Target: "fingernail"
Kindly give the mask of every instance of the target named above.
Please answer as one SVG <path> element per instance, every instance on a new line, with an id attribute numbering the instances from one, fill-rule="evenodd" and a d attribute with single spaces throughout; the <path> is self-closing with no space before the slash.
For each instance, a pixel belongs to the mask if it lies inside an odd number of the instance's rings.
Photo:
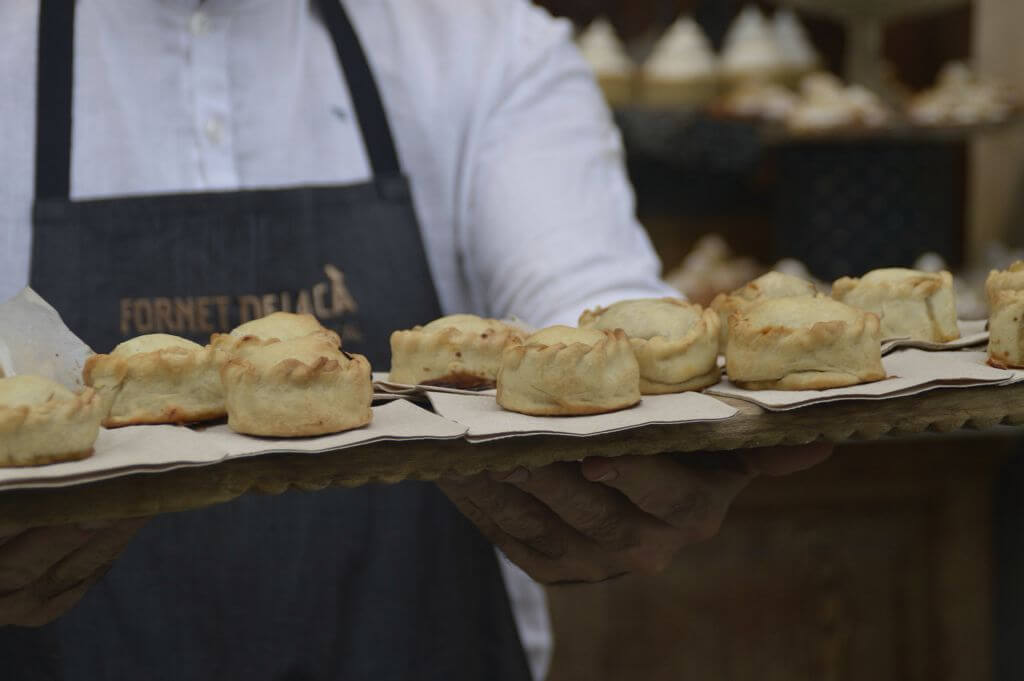
<path id="1" fill-rule="evenodd" d="M 492 477 L 495 481 L 513 484 L 525 483 L 529 478 L 529 472 L 524 468 L 520 467 L 508 472 L 501 472 L 493 473 Z"/>

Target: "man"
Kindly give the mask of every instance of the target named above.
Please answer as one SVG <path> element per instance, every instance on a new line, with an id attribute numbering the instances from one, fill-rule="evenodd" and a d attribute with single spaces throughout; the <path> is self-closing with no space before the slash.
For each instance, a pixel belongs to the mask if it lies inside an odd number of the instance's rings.
<path id="1" fill-rule="evenodd" d="M 539 325 L 572 321 L 584 307 L 630 297 L 671 295 L 634 212 L 617 133 L 586 68 L 569 42 L 569 27 L 520 0 L 289 0 L 45 0 L 39 5 L 26 1 L 0 5 L 0 167 L 4 180 L 0 203 L 0 299 L 30 282 L 96 350 L 107 350 L 124 337 L 157 330 L 198 337 L 320 291 L 317 315 L 378 367 L 387 366 L 387 333 L 454 311 L 517 316 Z M 99 528 L 11 528 L 0 550 L 0 622 L 48 627 L 2 631 L 5 667 L 21 678 L 526 679 L 529 675 L 490 540 L 530 575 L 545 583 L 591 581 L 662 569 L 682 546 L 714 534 L 731 500 L 758 472 L 785 473 L 811 465 L 827 450 L 747 452 L 728 470 L 696 471 L 669 457 L 596 460 L 441 484 L 416 484 L 251 498 L 206 510 L 154 518 L 131 540 L 139 522 Z M 157 314 L 171 300 L 209 310 L 203 315 Z M 125 548 L 107 576 L 104 567 Z"/>

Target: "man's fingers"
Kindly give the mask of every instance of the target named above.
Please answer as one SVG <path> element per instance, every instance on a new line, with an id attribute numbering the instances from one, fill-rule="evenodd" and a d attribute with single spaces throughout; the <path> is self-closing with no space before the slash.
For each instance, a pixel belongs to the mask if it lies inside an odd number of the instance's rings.
<path id="1" fill-rule="evenodd" d="M 441 483 L 441 487 L 461 509 L 466 505 L 473 506 L 467 514 L 479 527 L 483 518 L 477 517 L 482 514 L 502 532 L 524 543 L 541 554 L 550 558 L 561 558 L 568 552 L 570 543 L 573 539 L 554 513 L 534 498 L 512 486 L 495 483 L 484 474 L 456 481 Z"/>
<path id="2" fill-rule="evenodd" d="M 32 529 L 21 533 L 7 540 L 0 548 L 0 594 L 12 593 L 34 582 L 64 558 L 86 544 L 94 533 L 70 525 L 65 527 Z"/>
<path id="3" fill-rule="evenodd" d="M 636 509 L 622 494 L 605 486 L 588 481 L 580 475 L 579 464 L 561 463 L 534 470 L 514 485 L 539 500 L 567 524 L 607 549 L 614 551 L 624 551 L 645 543 L 656 543 L 660 540 L 668 540 L 668 528 L 662 523 Z"/>
<path id="4" fill-rule="evenodd" d="M 749 450 L 742 453 L 751 469 L 755 472 L 770 476 L 784 476 L 808 469 L 828 459 L 832 454 L 834 447 L 833 443 L 823 442 L 817 442 L 808 445 L 796 446 L 783 446 Z"/>
<path id="5" fill-rule="evenodd" d="M 705 540 L 716 534 L 733 499 L 754 478 L 753 474 L 726 470 L 712 471 L 694 471 L 667 457 L 626 456 L 614 459 L 588 459 L 583 462 L 583 473 L 588 479 L 601 482 L 622 492 L 640 509 L 685 533 L 686 542 Z"/>
<path id="6" fill-rule="evenodd" d="M 140 528 L 147 522 L 148 518 L 121 521 L 113 524 L 106 529 L 98 531 L 90 541 L 62 560 L 40 578 L 34 587 L 45 595 L 63 593 L 72 585 L 80 583 L 101 568 L 105 566 L 109 567 Z"/>

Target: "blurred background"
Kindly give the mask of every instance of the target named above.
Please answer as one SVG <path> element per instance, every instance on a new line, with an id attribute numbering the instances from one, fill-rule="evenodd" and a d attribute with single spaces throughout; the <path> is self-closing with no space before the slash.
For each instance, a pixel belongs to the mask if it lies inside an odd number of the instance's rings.
<path id="1" fill-rule="evenodd" d="M 949 270 L 956 275 L 961 318 L 986 317 L 982 285 L 988 270 L 1021 258 L 1024 244 L 1024 125 L 1019 124 L 1024 83 L 1024 3 L 1020 0 L 794 0 L 748 4 L 731 0 L 544 0 L 540 3 L 577 24 L 581 47 L 597 74 L 622 131 L 642 222 L 651 234 L 671 282 L 700 303 L 773 267 L 811 275 L 824 283 L 886 265 Z M 963 680 L 1024 678 L 1024 512 L 1019 501 L 1024 443 L 1010 430 L 917 437 L 843 446 L 829 463 L 792 479 L 758 481 L 741 497 L 719 537 L 686 553 L 665 576 L 549 591 L 557 640 L 550 681 L 589 680 Z"/>

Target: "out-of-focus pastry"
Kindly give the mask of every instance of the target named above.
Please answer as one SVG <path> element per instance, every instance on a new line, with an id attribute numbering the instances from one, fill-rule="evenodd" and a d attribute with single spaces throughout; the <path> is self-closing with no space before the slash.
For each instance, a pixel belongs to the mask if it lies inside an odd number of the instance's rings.
<path id="1" fill-rule="evenodd" d="M 716 234 L 710 234 L 701 237 L 679 265 L 665 276 L 665 280 L 684 295 L 689 301 L 707 306 L 720 292 L 732 290 L 762 273 L 766 269 L 749 257 L 736 257 L 722 237 Z"/>
<path id="2" fill-rule="evenodd" d="M 934 87 L 919 94 L 910 101 L 907 112 L 910 119 L 921 125 L 937 126 L 942 125 L 971 125 L 1000 122 L 1007 119 L 1013 112 L 1015 107 L 1014 98 L 1007 88 L 981 78 L 962 62 L 951 62 L 943 68 Z"/>
<path id="3" fill-rule="evenodd" d="M 801 78 L 819 68 L 821 64 L 821 59 L 810 40 L 803 26 L 795 12 L 787 8 L 783 8 L 776 11 L 772 21 L 772 26 L 776 41 L 781 51 L 787 82 L 798 83 Z"/>
<path id="4" fill-rule="evenodd" d="M 221 418 L 226 414 L 224 392 L 219 372 L 228 356 L 212 346 L 202 346 L 186 339 L 164 334 L 152 334 L 138 337 L 119 344 L 111 353 L 91 356 L 86 362 L 83 373 L 84 383 L 97 391 L 107 413 L 102 424 L 108 428 L 144 424 L 180 424 Z"/>
<path id="5" fill-rule="evenodd" d="M 83 459 L 91 456 L 104 413 L 100 398 L 91 387 L 77 394 L 51 380 L 31 375 L 17 375 L 0 379 L 0 467 L 31 466 Z"/>
<path id="6" fill-rule="evenodd" d="M 1024 261 L 1018 261 L 1004 271 L 992 271 L 986 281 L 986 291 L 989 303 L 989 332 L 990 336 L 988 348 L 989 364 L 996 367 L 1024 369 Z"/>
<path id="7" fill-rule="evenodd" d="M 521 341 L 521 333 L 504 322 L 466 314 L 458 314 L 441 318 L 421 327 L 395 332 L 391 335 L 392 362 L 389 380 L 397 383 L 435 385 L 467 389 L 494 388 L 501 361 L 501 354 L 507 343 Z"/>
<path id="8" fill-rule="evenodd" d="M 717 359 L 719 348 L 719 319 L 716 312 L 673 298 L 620 301 L 608 307 L 585 311 L 579 319 L 580 328 L 594 328 L 607 331 L 623 330 L 630 339 L 640 370 L 640 390 L 642 394 L 661 394 L 703 389 L 718 382 L 720 377 Z"/>
<path id="9" fill-rule="evenodd" d="M 578 44 L 583 56 L 590 65 L 607 100 L 613 106 L 627 105 L 633 100 L 637 67 L 627 53 L 612 24 L 606 18 L 598 18 L 579 37 Z"/>
<path id="10" fill-rule="evenodd" d="M 692 18 L 679 18 L 655 45 L 650 56 L 642 67 L 642 99 L 645 104 L 654 107 L 667 107 L 690 106 L 702 104 L 713 98 L 717 92 L 719 76 L 717 58 L 708 39 L 699 26 Z"/>
<path id="11" fill-rule="evenodd" d="M 720 316 L 720 344 L 723 351 L 727 342 L 729 317 L 734 313 L 744 311 L 759 301 L 767 299 L 800 296 L 814 296 L 817 292 L 815 285 L 810 281 L 772 270 L 728 294 L 720 294 L 711 302 L 711 308 Z"/>
<path id="12" fill-rule="evenodd" d="M 858 85 L 845 86 L 841 80 L 829 73 L 819 72 L 805 77 L 801 83 L 801 98 L 798 105 L 787 118 L 787 125 L 791 131 L 802 133 L 812 133 L 845 128 L 878 128 L 891 120 L 891 112 L 877 95 Z"/>
<path id="13" fill-rule="evenodd" d="M 227 334 L 213 334 L 210 345 L 233 356 L 244 357 L 252 350 L 274 342 L 294 339 L 310 335 L 320 335 L 337 346 L 341 346 L 341 340 L 337 333 L 326 328 L 312 315 L 283 312 L 276 312 L 240 325 Z"/>
<path id="14" fill-rule="evenodd" d="M 743 118 L 755 118 L 780 122 L 785 121 L 798 106 L 800 99 L 796 93 L 783 85 L 771 82 L 746 81 L 739 84 L 719 101 L 718 110 L 727 115 Z"/>
<path id="15" fill-rule="evenodd" d="M 372 419 L 371 405 L 373 392 L 370 365 L 365 357 L 342 352 L 333 340 L 316 333 L 297 338 L 273 342 L 251 349 L 244 358 L 237 357 L 228 361 L 220 371 L 226 394 L 228 425 L 237 432 L 256 436 L 285 437 L 315 436 L 343 431 L 367 425 Z"/>
<path id="16" fill-rule="evenodd" d="M 880 317 L 882 333 L 885 339 L 904 338 L 939 343 L 949 342 L 960 337 L 952 275 L 946 271 L 934 273 L 902 268 L 885 268 L 872 271 L 860 278 L 843 277 L 833 284 L 832 296 L 837 300 L 874 313 Z"/>
<path id="17" fill-rule="evenodd" d="M 503 352 L 501 369 L 497 381 L 497 403 L 505 409 L 526 414 L 543 416 L 596 414 L 620 410 L 637 404 L 641 400 L 639 368 L 630 340 L 622 330 L 604 331 L 593 328 L 575 328 L 564 326 L 555 326 L 541 330 L 519 343 L 510 343 Z"/>
<path id="18" fill-rule="evenodd" d="M 765 299 L 729 317 L 729 336 L 725 352 L 727 373 L 731 381 L 742 388 L 754 390 L 818 390 L 842 387 L 884 379 L 886 375 L 881 359 L 881 337 L 879 320 L 876 315 L 819 295 Z"/>
<path id="19" fill-rule="evenodd" d="M 736 84 L 746 81 L 780 81 L 785 78 L 787 67 L 785 56 L 772 28 L 757 6 L 749 5 L 743 9 L 726 34 L 721 60 L 722 74 L 729 83 Z"/>

